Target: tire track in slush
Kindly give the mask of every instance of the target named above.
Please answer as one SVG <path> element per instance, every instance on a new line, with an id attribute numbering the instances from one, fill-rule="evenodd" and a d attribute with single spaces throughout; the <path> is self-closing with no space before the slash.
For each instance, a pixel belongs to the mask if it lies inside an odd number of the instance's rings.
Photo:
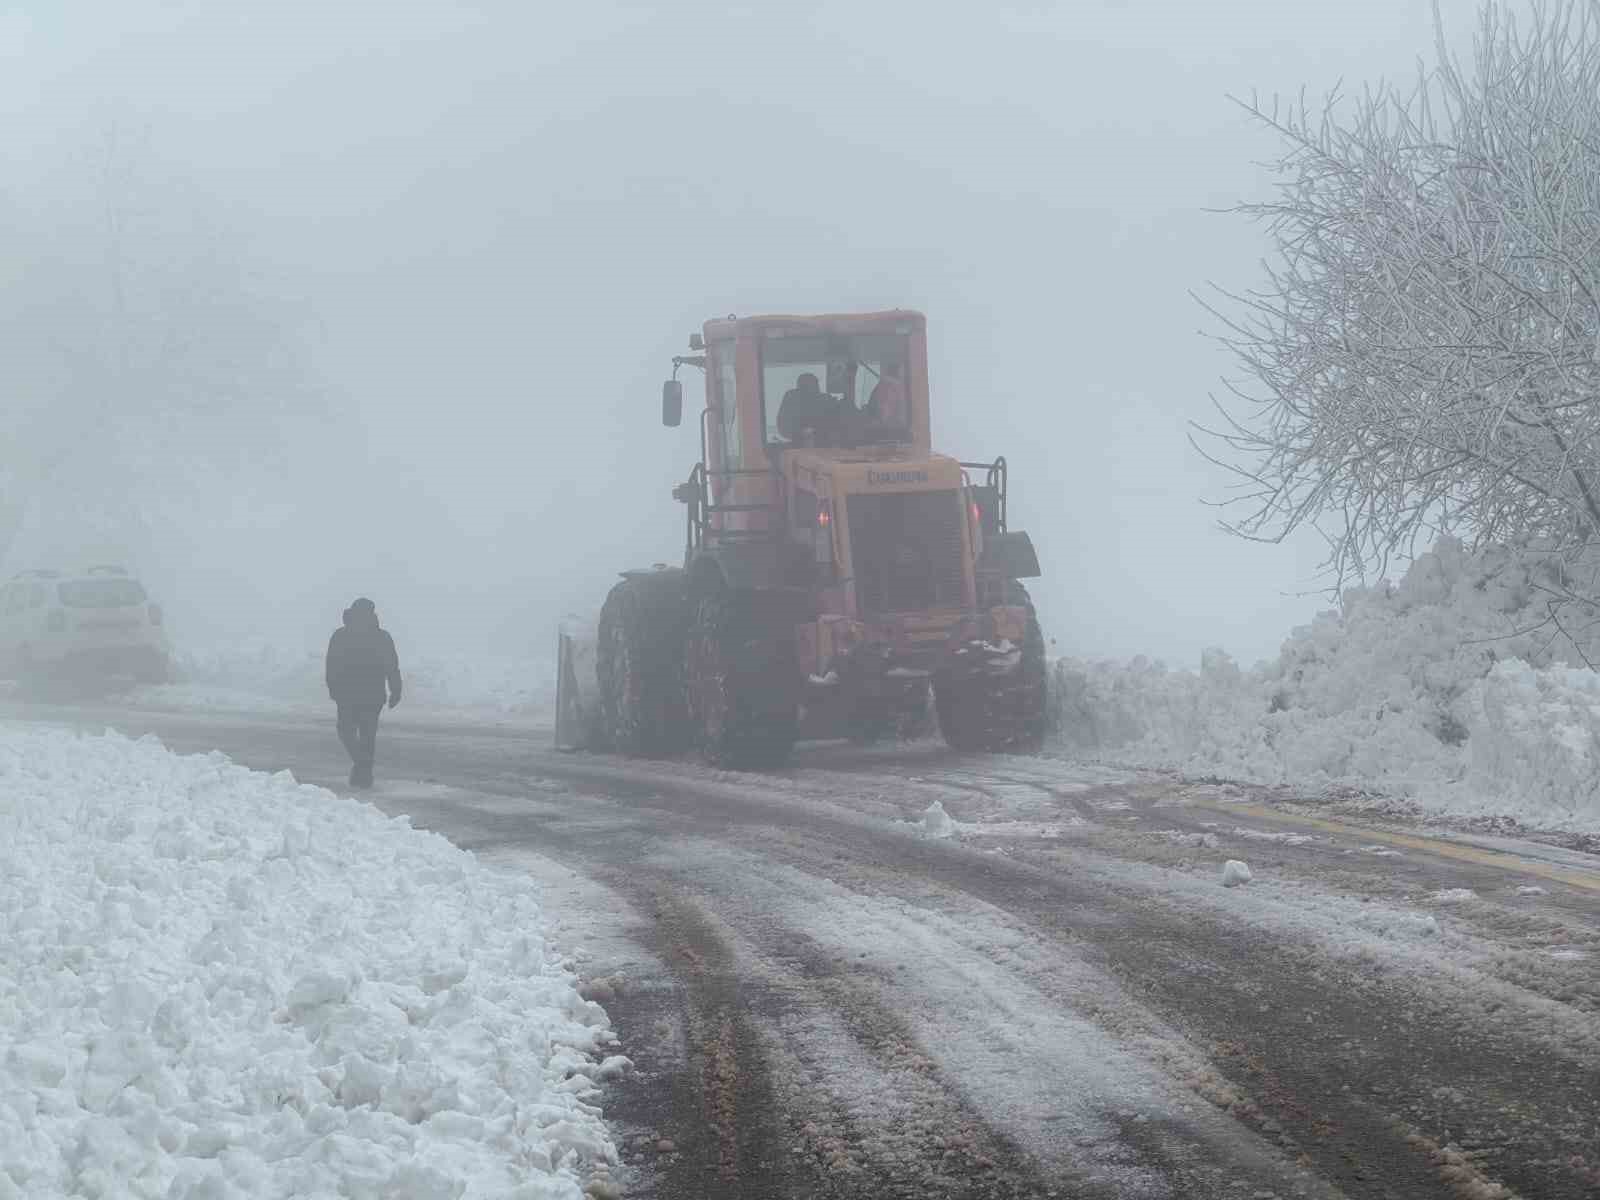
<path id="1" fill-rule="evenodd" d="M 921 983 L 885 990 L 853 959 L 843 971 L 806 930 L 772 916 L 785 908 L 780 898 L 766 897 L 752 908 L 738 903 L 737 894 L 762 890 L 715 860 L 720 852 L 663 866 L 658 855 L 630 852 L 628 868 L 608 882 L 620 890 L 638 889 L 645 878 L 658 906 L 672 909 L 671 925 L 695 929 L 688 951 L 657 950 L 674 962 L 688 961 L 690 974 L 741 979 L 743 1020 L 738 1029 L 763 1041 L 770 1088 L 779 1102 L 776 1122 L 786 1122 L 809 1160 L 766 1172 L 761 1193 L 840 1196 L 941 1194 L 1001 1198 L 1046 1194 L 1053 1189 L 1095 1198 L 1228 1196 L 1243 1177 L 1264 1191 L 1294 1183 L 1299 1194 L 1320 1194 L 1315 1181 L 1302 1181 L 1276 1151 L 1243 1130 L 1203 1135 L 1192 1123 L 1162 1119 L 1147 1077 L 1160 1068 L 1114 1034 L 1094 1033 L 1094 1050 L 1061 1052 L 1080 1039 L 1054 1015 L 1053 1001 L 1042 996 L 1019 1002 L 1022 1024 L 1057 1031 L 1060 1037 L 1029 1052 L 1006 1028 L 998 1060 L 989 1052 L 970 1055 L 988 1036 L 981 1011 L 966 1038 L 966 1064 L 988 1063 L 980 1072 L 1001 1082 L 976 1089 L 925 1049 L 931 1032 L 906 1019 L 902 1010 L 942 1006 L 941 998 Z M 1068 1120 L 1067 1139 L 1042 1160 L 1040 1134 L 1029 1151 L 994 1126 L 996 1094 L 1030 1090 L 1022 1071 L 1036 1055 L 1038 1068 L 1091 1069 L 1099 1090 L 1111 1073 L 1124 1100 Z M 689 979 L 691 1020 L 707 1121 L 713 1134 L 727 1132 L 716 1082 L 729 1076 L 717 1037 L 727 1027 L 703 1016 L 705 988 Z M 859 1052 L 874 1091 L 920 1117 L 911 1129 L 887 1128 L 853 1102 L 862 1086 L 814 1068 L 821 1056 L 840 1052 Z M 962 969 L 934 943 L 928 965 L 936 976 L 958 978 Z M 494 825 L 517 821 L 468 807 L 463 816 Z M 536 840 L 545 847 L 568 838 L 546 826 Z M 561 846 L 564 858 L 584 856 L 583 838 Z M 743 1035 L 738 1042 L 740 1067 L 755 1060 Z M 489 844 L 506 845 L 507 833 L 496 831 Z M 814 1037 L 819 1025 L 837 1030 L 831 1037 Z M 763 871 L 759 854 L 747 866 L 758 875 Z M 1013 984 L 993 981 L 985 986 L 1009 991 Z M 1065 1102 L 1064 1109 L 1081 1110 L 1080 1100 Z M 788 1086 L 803 1074 L 809 1086 Z M 713 938 L 727 948 L 708 951 Z"/>
<path id="2" fill-rule="evenodd" d="M 1480 1141 L 1499 1124 L 1522 1130 L 1521 1149 L 1497 1160 L 1495 1176 L 1528 1196 L 1585 1198 L 1591 1195 L 1595 1148 L 1592 1119 L 1574 1120 L 1592 1094 L 1593 1077 L 1502 1030 L 1468 1054 L 1449 1007 L 1337 968 L 1308 975 L 1302 958 L 1263 932 L 1150 908 L 1148 902 L 1014 863 L 974 857 L 955 848 L 835 821 L 813 811 L 790 814 L 796 824 L 839 838 L 850 858 L 872 857 L 912 876 L 927 876 L 1075 938 L 1079 931 L 1061 917 L 1077 909 L 1113 911 L 1118 935 L 1096 941 L 1116 972 L 1201 1043 L 1218 1046 L 1213 1063 L 1243 1094 L 1251 1092 L 1254 1075 L 1227 1047 L 1244 1046 L 1274 1068 L 1265 1104 L 1242 1104 L 1234 1114 L 1244 1126 L 1304 1155 L 1323 1177 L 1355 1196 L 1460 1196 L 1450 1167 L 1425 1150 L 1425 1140 L 1443 1130 L 1467 1128 Z M 691 793 L 657 778 L 651 786 L 651 805 L 696 818 L 693 824 L 763 821 L 713 787 Z M 1514 1105 L 1495 1104 L 1503 1085 L 1526 1076 L 1532 1062 L 1550 1087 L 1518 1096 Z M 1453 1077 L 1472 1081 L 1454 1102 L 1429 1105 L 1429 1095 Z M 1402 1109 L 1437 1112 L 1442 1124 L 1419 1130 L 1406 1123 Z M 1376 1046 L 1352 1065 L 1332 1044 Z M 1256 980 L 1268 981 L 1274 1002 L 1264 1006 Z M 1319 1025 L 1308 1030 L 1303 1014 L 1317 1012 Z M 768 803 L 758 795 L 749 797 L 758 811 Z M 1330 995 L 1328 977 L 1342 980 Z M 1342 1077 L 1351 1091 L 1329 1084 Z"/>
<path id="3" fill-rule="evenodd" d="M 624 874 L 612 872 L 608 884 L 652 909 L 658 921 L 654 947 L 682 988 L 696 1121 L 679 1111 L 672 1125 L 678 1152 L 656 1179 L 656 1194 L 666 1200 L 733 1197 L 917 1197 L 943 1195 L 1002 1200 L 1048 1195 L 1055 1185 L 1031 1168 L 1028 1158 L 971 1111 L 951 1103 L 948 1085 L 894 1016 L 859 993 L 828 986 L 834 975 L 819 949 L 805 949 L 803 936 L 784 937 L 805 967 L 796 972 L 751 971 L 743 941 L 672 880 L 651 868 L 637 865 Z M 795 1086 L 807 1072 L 793 1029 L 820 1018 L 845 1026 L 869 1059 L 883 1065 L 879 1083 L 905 1082 L 907 1067 L 924 1093 L 909 1106 L 923 1110 L 922 1128 L 936 1127 L 906 1154 L 904 1146 L 886 1147 L 882 1130 L 867 1129 L 871 1118 L 816 1087 Z M 1097 1200 L 1116 1200 L 1116 1191 L 1078 1189 L 1071 1193 Z"/>
<path id="4" fill-rule="evenodd" d="M 953 1196 L 990 1200 L 1067 1195 L 1096 1200 L 1223 1195 L 1209 1187 L 1180 1186 L 1164 1177 L 1189 1178 L 1169 1146 L 1151 1144 L 1135 1164 L 1118 1152 L 1083 1165 L 1058 1158 L 1047 1164 L 996 1128 L 981 1104 L 922 1047 L 923 1038 L 852 960 L 846 968 L 804 931 L 771 916 L 771 906 L 748 911 L 705 889 L 710 863 L 663 868 L 654 855 L 629 853 L 627 866 L 587 863 L 596 877 L 657 919 L 649 950 L 667 965 L 683 990 L 694 1113 L 677 1112 L 672 1127 L 680 1154 L 658 1169 L 657 1195 L 674 1200 L 696 1196 L 892 1197 Z M 440 798 L 438 807 L 480 827 L 517 824 L 515 817 Z M 544 852 L 558 846 L 564 861 L 582 860 L 585 840 L 546 828 L 528 842 Z M 485 829 L 484 847 L 507 848 L 510 836 Z M 840 1058 L 851 1061 L 855 1075 L 837 1068 Z M 1119 1172 L 1121 1182 L 1106 1182 L 1107 1172 Z M 1144 1182 L 1130 1190 L 1131 1171 Z"/>
<path id="5" fill-rule="evenodd" d="M 760 846 L 693 856 L 699 877 L 723 879 L 747 899 L 751 914 L 783 912 L 782 922 L 759 933 L 761 942 L 805 950 L 783 952 L 811 980 L 821 979 L 858 1043 L 916 1046 L 950 1097 L 951 1111 L 1006 1130 L 1002 1142 L 1022 1149 L 1043 1179 L 1076 1195 L 1201 1197 L 1230 1195 L 1247 1180 L 1256 1190 L 1323 1194 L 1274 1143 L 1227 1112 L 1249 1102 L 1173 1030 L 1150 1018 L 1138 1000 L 1069 946 L 1011 924 L 1010 913 L 918 891 L 914 901 L 900 899 L 874 868 L 839 863 L 827 841 L 786 854 L 765 838 Z M 741 876 L 725 864 L 746 854 L 751 869 Z M 737 912 L 737 898 L 717 895 L 719 912 Z M 739 927 L 773 924 L 743 915 Z"/>
<path id="6" fill-rule="evenodd" d="M 661 1200 L 737 1200 L 741 1197 L 799 1195 L 780 1158 L 781 1145 L 766 1062 L 749 1027 L 749 1014 L 763 1004 L 748 981 L 739 978 L 725 942 L 697 908 L 657 881 L 642 881 L 636 873 L 599 872 L 609 884 L 657 919 L 650 948 L 680 985 L 690 1070 L 689 1087 L 696 1113 L 672 1112 L 675 1151 L 657 1180 Z"/>

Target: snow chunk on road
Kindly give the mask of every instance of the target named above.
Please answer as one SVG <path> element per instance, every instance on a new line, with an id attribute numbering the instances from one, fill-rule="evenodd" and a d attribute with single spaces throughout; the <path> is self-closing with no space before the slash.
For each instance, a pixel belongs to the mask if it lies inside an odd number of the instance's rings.
<path id="1" fill-rule="evenodd" d="M 1251 870 L 1245 862 L 1234 859 L 1229 859 L 1224 864 L 1221 875 L 1221 882 L 1224 887 L 1234 887 L 1249 882 L 1252 878 Z"/>
<path id="2" fill-rule="evenodd" d="M 1547 894 L 1546 889 L 1538 885 L 1520 885 L 1516 887 L 1516 894 L 1523 896 L 1542 896 Z"/>
<path id="3" fill-rule="evenodd" d="M 938 838 L 949 838 L 955 836 L 957 832 L 956 824 L 943 807 L 941 802 L 937 799 L 922 813 L 922 828 L 927 835 Z"/>
<path id="4" fill-rule="evenodd" d="M 577 1200 L 616 1154 L 586 1077 L 620 1070 L 619 1060 L 590 1065 L 611 1038 L 603 1010 L 579 997 L 573 976 L 549 953 L 536 886 L 355 800 L 236 766 L 220 755 L 176 757 L 154 741 L 0 726 L 0 1094 L 0 1195 L 318 1196 L 504 1195 Z"/>
<path id="5" fill-rule="evenodd" d="M 1430 893 L 1427 898 L 1436 903 L 1450 905 L 1468 902 L 1477 899 L 1476 893 L 1472 890 L 1467 888 L 1448 888 Z"/>

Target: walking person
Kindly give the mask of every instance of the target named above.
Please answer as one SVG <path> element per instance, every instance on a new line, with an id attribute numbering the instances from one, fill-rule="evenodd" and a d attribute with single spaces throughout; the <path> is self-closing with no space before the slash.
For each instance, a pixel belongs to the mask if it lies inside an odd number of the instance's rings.
<path id="1" fill-rule="evenodd" d="M 343 613 L 343 625 L 333 633 L 328 647 L 325 673 L 329 694 L 337 706 L 337 733 L 353 762 L 348 784 L 354 788 L 372 787 L 377 725 L 386 700 L 391 710 L 401 701 L 402 685 L 396 648 L 391 635 L 380 627 L 373 602 L 365 597 L 356 599 Z"/>

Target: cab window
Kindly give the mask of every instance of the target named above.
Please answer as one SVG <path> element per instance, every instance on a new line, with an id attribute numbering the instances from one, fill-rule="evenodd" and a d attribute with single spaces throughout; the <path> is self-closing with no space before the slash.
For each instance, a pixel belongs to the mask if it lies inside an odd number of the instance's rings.
<path id="1" fill-rule="evenodd" d="M 908 442 L 911 436 L 909 340 L 900 334 L 828 335 L 773 335 L 762 343 L 761 380 L 766 443 L 771 446 L 791 445 L 794 435 L 803 431 L 816 445 L 847 446 Z M 786 430 L 782 419 L 786 403 L 791 409 Z"/>

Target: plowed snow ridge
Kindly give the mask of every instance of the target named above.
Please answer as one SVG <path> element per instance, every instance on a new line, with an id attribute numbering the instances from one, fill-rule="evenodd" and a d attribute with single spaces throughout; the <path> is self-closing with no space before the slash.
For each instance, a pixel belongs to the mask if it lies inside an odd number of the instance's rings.
<path id="1" fill-rule="evenodd" d="M 1538 550 L 1492 547 L 1469 555 L 1455 539 L 1446 538 L 1415 560 L 1399 583 L 1347 590 L 1340 610 L 1326 612 L 1288 636 L 1277 659 L 1243 672 L 1222 650 L 1205 651 L 1198 674 L 1139 658 L 1127 663 L 1059 660 L 1053 680 L 1059 744 L 1073 751 L 1138 765 L 1176 768 L 1194 774 L 1306 787 L 1337 783 L 1406 797 L 1441 812 L 1516 818 L 1537 826 L 1600 832 L 1600 675 L 1586 664 L 1600 660 L 1600 611 L 1569 610 L 1559 627 L 1550 621 L 1550 598 L 1569 568 Z"/>
<path id="2" fill-rule="evenodd" d="M 0 727 L 0 1060 L 0 1196 L 130 1194 L 173 1196 L 500 1196 L 573 1200 L 616 1156 L 595 1100 L 596 1055 L 611 1040 L 604 1011 L 579 997 L 572 974 L 551 955 L 537 886 L 347 797 L 235 766 L 219 754 L 179 758 L 152 740 Z"/>

